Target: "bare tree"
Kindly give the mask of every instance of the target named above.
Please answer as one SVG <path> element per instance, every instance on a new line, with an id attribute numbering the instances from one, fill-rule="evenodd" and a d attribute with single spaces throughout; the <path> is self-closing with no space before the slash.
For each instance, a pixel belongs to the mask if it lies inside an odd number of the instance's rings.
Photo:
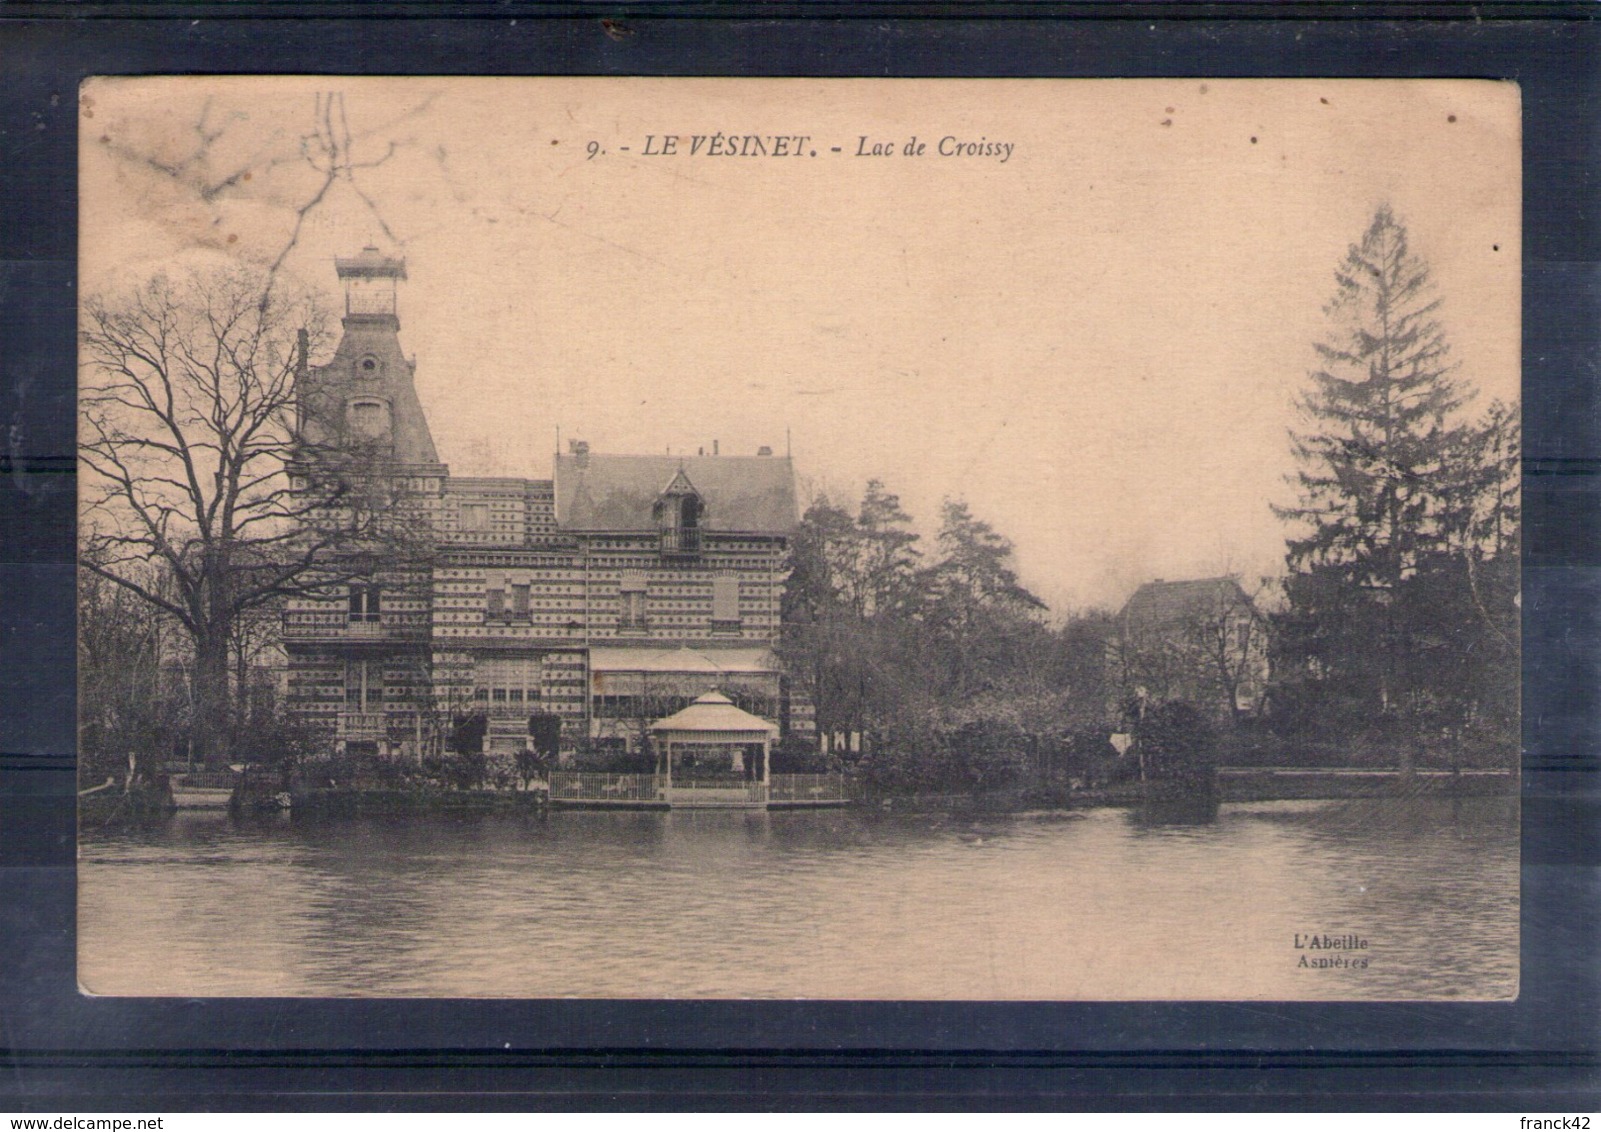
<path id="1" fill-rule="evenodd" d="M 1237 721 L 1245 710 L 1244 702 L 1256 703 L 1264 689 L 1267 673 L 1266 623 L 1254 601 L 1238 586 L 1222 591 L 1216 608 L 1191 615 L 1184 628 L 1188 644 L 1206 673 L 1206 681 L 1214 687 L 1218 700 L 1227 706 L 1230 721 Z"/>
<path id="2" fill-rule="evenodd" d="M 1187 584 L 1196 590 L 1181 609 L 1157 616 L 1125 614 L 1112 641 L 1113 659 L 1125 694 L 1145 703 L 1188 701 L 1235 721 L 1245 711 L 1241 702 L 1259 699 L 1267 678 L 1267 624 L 1256 604 L 1232 576 Z"/>
<path id="3" fill-rule="evenodd" d="M 80 570 L 78 612 L 80 785 L 87 787 L 120 778 L 126 791 L 140 781 L 149 782 L 181 732 L 185 717 L 186 690 L 171 676 L 182 671 L 180 631 L 172 617 L 89 569 Z M 157 592 L 167 590 L 158 568 L 149 566 L 137 571 L 143 584 Z"/>
<path id="4" fill-rule="evenodd" d="M 86 300 L 81 325 L 80 459 L 84 474 L 82 509 L 85 567 L 175 619 L 193 643 L 196 751 L 214 766 L 226 760 L 230 712 L 229 659 L 244 621 L 283 595 L 318 589 L 370 571 L 381 547 L 393 547 L 417 511 L 398 502 L 396 477 L 386 475 L 377 452 L 308 450 L 296 435 L 296 377 L 306 368 L 308 353 L 327 342 L 329 319 L 316 303 L 262 269 L 233 266 L 178 276 L 158 275 L 127 294 Z M 158 563 L 171 588 L 151 585 L 150 564 Z"/>

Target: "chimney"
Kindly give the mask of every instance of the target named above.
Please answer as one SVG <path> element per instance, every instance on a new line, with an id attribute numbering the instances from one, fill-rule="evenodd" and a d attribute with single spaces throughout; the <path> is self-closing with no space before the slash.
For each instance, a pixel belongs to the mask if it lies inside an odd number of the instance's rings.
<path id="1" fill-rule="evenodd" d="M 302 379 L 308 374 L 309 354 L 309 337 L 307 329 L 301 327 L 297 332 L 296 379 Z"/>
<path id="2" fill-rule="evenodd" d="M 575 460 L 577 467 L 582 470 L 586 470 L 589 465 L 590 446 L 587 441 L 574 439 L 569 441 L 569 449 Z"/>
<path id="3" fill-rule="evenodd" d="M 772 457 L 772 447 L 765 445 L 758 447 L 757 456 L 762 457 Z"/>
<path id="4" fill-rule="evenodd" d="M 714 439 L 713 444 L 713 455 L 716 456 L 720 454 L 719 443 L 718 439 Z"/>

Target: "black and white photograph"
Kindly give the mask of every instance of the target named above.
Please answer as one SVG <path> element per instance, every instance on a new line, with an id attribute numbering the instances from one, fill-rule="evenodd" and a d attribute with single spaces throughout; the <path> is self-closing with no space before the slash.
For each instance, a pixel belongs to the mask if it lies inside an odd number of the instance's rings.
<path id="1" fill-rule="evenodd" d="M 1521 136 L 1518 86 L 1483 80 L 146 77 L 90 78 L 79 90 L 77 980 L 102 996 L 606 999 L 1488 1001 L 1519 994 Z"/>

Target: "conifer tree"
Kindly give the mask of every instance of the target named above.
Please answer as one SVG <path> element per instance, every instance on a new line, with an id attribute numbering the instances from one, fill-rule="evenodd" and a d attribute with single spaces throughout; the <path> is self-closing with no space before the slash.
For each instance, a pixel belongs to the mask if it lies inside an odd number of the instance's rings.
<path id="1" fill-rule="evenodd" d="M 1415 636 L 1400 614 L 1403 589 L 1446 547 L 1457 482 L 1451 457 L 1462 441 L 1452 418 L 1471 392 L 1455 379 L 1427 264 L 1410 250 L 1406 229 L 1385 205 L 1336 270 L 1337 293 L 1326 309 L 1330 333 L 1315 347 L 1321 363 L 1299 405 L 1306 430 L 1292 433 L 1299 501 L 1275 513 L 1300 525 L 1302 532 L 1288 541 L 1288 612 L 1281 643 L 1291 666 L 1353 696 L 1353 709 L 1396 710 L 1415 689 Z"/>

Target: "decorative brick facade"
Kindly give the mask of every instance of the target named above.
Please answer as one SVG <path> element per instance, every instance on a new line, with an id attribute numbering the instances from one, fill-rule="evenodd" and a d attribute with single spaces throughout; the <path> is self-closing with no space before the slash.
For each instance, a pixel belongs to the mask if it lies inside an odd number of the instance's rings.
<path id="1" fill-rule="evenodd" d="M 671 714 L 705 690 L 722 690 L 786 729 L 811 730 L 809 709 L 791 710 L 776 657 L 788 535 L 797 519 L 792 467 L 787 457 L 639 457 L 592 454 L 581 441 L 556 458 L 554 480 L 453 477 L 437 457 L 414 383 L 415 366 L 401 351 L 393 285 L 405 276 L 403 263 L 370 250 L 337 264 L 348 291 L 344 338 L 329 364 L 301 371 L 302 433 L 321 445 L 376 444 L 387 470 L 426 521 L 428 547 L 411 561 L 389 561 L 364 577 L 291 602 L 284 621 L 291 699 L 341 746 L 408 758 L 439 747 L 454 720 L 476 714 L 487 716 L 489 750 L 514 751 L 527 743 L 530 715 L 552 714 L 561 718 L 564 750 L 588 743 L 634 747 L 654 713 Z"/>

